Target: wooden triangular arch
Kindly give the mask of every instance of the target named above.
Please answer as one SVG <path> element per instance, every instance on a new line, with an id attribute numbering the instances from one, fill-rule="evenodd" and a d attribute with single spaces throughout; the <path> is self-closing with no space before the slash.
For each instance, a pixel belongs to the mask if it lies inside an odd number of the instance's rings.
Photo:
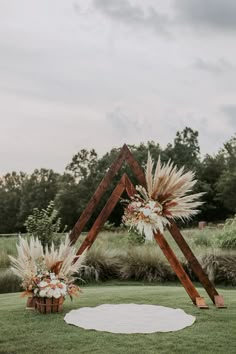
<path id="1" fill-rule="evenodd" d="M 101 198 L 116 174 L 124 163 L 127 162 L 133 171 L 139 183 L 145 187 L 146 184 L 144 172 L 126 145 L 124 145 L 117 158 L 113 163 L 94 193 L 87 206 L 81 215 L 70 234 L 71 243 L 74 244 L 80 235 L 83 229 L 89 220 Z M 220 308 L 225 307 L 223 297 L 219 295 L 217 291 L 202 268 L 192 251 L 188 245 L 174 221 L 170 220 L 170 224 L 167 228 L 187 260 L 191 268 L 215 305 Z M 113 191 L 110 197 L 91 228 L 77 253 L 77 257 L 87 248 L 91 247 L 101 229 L 125 190 L 130 197 L 136 193 L 136 189 L 126 174 L 123 174 L 122 178 Z M 203 297 L 201 297 L 173 251 L 162 234 L 158 232 L 153 236 L 159 245 L 174 271 L 184 287 L 194 304 L 201 308 L 208 308 Z"/>

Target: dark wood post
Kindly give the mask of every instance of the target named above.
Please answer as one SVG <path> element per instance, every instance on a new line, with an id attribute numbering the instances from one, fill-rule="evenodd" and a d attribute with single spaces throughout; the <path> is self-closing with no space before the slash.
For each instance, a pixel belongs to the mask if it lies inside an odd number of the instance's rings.
<path id="1" fill-rule="evenodd" d="M 71 244 L 74 244 L 81 233 L 81 232 L 93 213 L 102 196 L 108 187 L 116 173 L 118 172 L 124 162 L 128 163 L 134 172 L 140 184 L 146 187 L 145 175 L 143 170 L 135 159 L 126 145 L 124 145 L 117 158 L 113 163 L 95 192 L 84 211 L 75 225 L 70 235 Z M 136 190 L 132 183 L 126 174 L 124 174 L 101 212 L 95 222 L 77 253 L 78 257 L 86 248 L 90 248 L 108 217 L 119 200 L 125 189 L 130 198 L 136 193 Z M 223 297 L 219 295 L 205 273 L 174 222 L 171 220 L 171 224 L 168 228 L 170 232 L 188 261 L 191 267 L 217 307 L 225 307 Z M 157 232 L 154 236 L 156 241 L 159 245 L 170 264 L 192 300 L 199 308 L 208 308 L 205 302 L 204 298 L 200 297 L 192 282 L 184 270 L 181 264 L 178 260 L 175 254 L 161 233 Z"/>
<path id="2" fill-rule="evenodd" d="M 99 232 L 111 213 L 115 206 L 119 200 L 125 189 L 125 176 L 123 176 L 111 195 L 101 212 L 97 218 L 87 236 L 80 247 L 77 253 L 78 257 L 87 247 L 89 249 L 92 245 L 96 238 Z"/>
<path id="3" fill-rule="evenodd" d="M 115 161 L 114 161 L 106 174 L 88 203 L 87 206 L 76 223 L 69 236 L 70 238 L 71 244 L 74 244 L 80 235 L 84 227 L 90 218 L 94 211 L 97 205 L 101 199 L 104 193 L 105 192 L 112 181 L 113 177 L 114 177 L 121 167 L 126 158 L 126 152 L 127 148 L 126 145 L 124 145 Z"/>
<path id="4" fill-rule="evenodd" d="M 184 287 L 189 296 L 193 302 L 195 304 L 196 304 L 197 298 L 201 298 L 198 292 L 195 288 L 193 284 L 183 268 L 181 264 L 165 239 L 161 232 L 154 233 L 154 237 L 170 264 L 175 273 Z"/>
<path id="5" fill-rule="evenodd" d="M 146 180 L 144 172 L 142 168 L 138 162 L 137 162 L 132 154 L 128 148 L 127 145 L 124 145 L 124 150 L 126 154 L 126 162 L 128 163 L 135 174 L 136 177 L 140 185 L 144 186 L 145 188 L 146 184 Z"/>
<path id="6" fill-rule="evenodd" d="M 214 304 L 218 305 L 216 301 L 220 298 L 221 306 L 217 306 L 219 307 L 223 307 L 222 300 L 223 300 L 215 288 L 202 268 L 200 264 L 187 243 L 184 238 L 177 226 L 173 220 L 170 220 L 170 224 L 167 228 L 187 260 L 189 264 L 189 265 L 197 277 L 200 282 L 203 286 Z"/>

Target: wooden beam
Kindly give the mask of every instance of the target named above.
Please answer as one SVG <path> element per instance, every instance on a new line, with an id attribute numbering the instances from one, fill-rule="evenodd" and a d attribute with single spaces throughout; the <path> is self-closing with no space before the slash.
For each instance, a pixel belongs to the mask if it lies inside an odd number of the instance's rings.
<path id="1" fill-rule="evenodd" d="M 137 192 L 134 186 L 130 180 L 126 173 L 123 175 L 125 183 L 125 188 L 127 193 L 129 197 L 130 198 L 134 196 Z"/>
<path id="2" fill-rule="evenodd" d="M 139 183 L 146 188 L 146 181 L 144 172 L 126 145 L 124 145 L 117 158 L 113 163 L 90 200 L 86 208 L 75 225 L 70 235 L 71 244 L 74 244 L 81 233 L 85 225 L 89 220 L 101 198 L 111 182 L 115 175 L 119 170 L 124 162 L 128 163 L 135 174 Z M 132 183 L 126 174 L 124 174 L 101 212 L 95 222 L 81 246 L 77 254 L 78 257 L 86 248 L 90 248 L 108 217 L 119 200 L 125 189 L 130 198 L 136 193 L 136 190 Z M 223 297 L 219 295 L 205 273 L 174 222 L 171 222 L 169 229 L 171 234 L 179 246 L 199 280 L 205 288 L 213 302 L 215 303 L 217 307 L 224 307 Z M 161 233 L 157 232 L 154 236 L 155 240 L 159 245 L 174 271 L 183 285 L 194 304 L 201 308 L 208 308 L 203 297 L 202 299 L 177 258 L 175 254 Z"/>
<path id="3" fill-rule="evenodd" d="M 127 151 L 127 147 L 128 146 L 124 145 L 116 159 L 112 164 L 108 171 L 97 188 L 95 192 L 89 201 L 86 208 L 84 210 L 80 217 L 76 223 L 69 236 L 72 245 L 74 244 L 80 235 L 84 227 L 90 218 L 94 211 L 97 205 L 101 199 L 104 193 L 105 192 L 112 181 L 112 180 L 121 167 L 126 158 Z"/>
<path id="4" fill-rule="evenodd" d="M 189 264 L 189 265 L 197 277 L 200 282 L 203 286 L 207 292 L 214 304 L 215 302 L 215 297 L 219 295 L 217 291 L 202 268 L 200 264 L 187 243 L 181 233 L 177 226 L 173 220 L 170 220 L 170 225 L 168 226 L 167 227 L 170 233 L 174 239 L 187 260 Z M 222 302 L 222 297 L 221 300 Z"/>
<path id="5" fill-rule="evenodd" d="M 189 296 L 194 304 L 196 304 L 197 298 L 201 298 L 198 292 L 195 288 L 193 284 L 183 268 L 181 264 L 178 260 L 172 249 L 170 247 L 168 243 L 160 231 L 159 231 L 154 234 L 154 237 L 170 264 L 175 273 L 184 287 Z M 204 307 L 206 306 L 204 303 Z"/>
<path id="6" fill-rule="evenodd" d="M 125 176 L 122 176 L 121 180 L 120 181 L 112 193 L 110 197 L 99 215 L 93 225 L 87 236 L 80 247 L 77 253 L 77 257 L 78 256 L 87 248 L 89 249 L 92 245 L 101 229 L 104 224 L 108 218 L 115 206 L 119 200 L 125 189 Z"/>
<path id="7" fill-rule="evenodd" d="M 134 172 L 137 179 L 140 184 L 145 187 L 146 185 L 146 180 L 144 172 L 142 168 L 138 162 L 136 160 L 133 155 L 130 151 L 127 145 L 125 143 L 124 148 L 126 155 L 126 161 L 130 166 L 133 171 Z"/>
<path id="8" fill-rule="evenodd" d="M 190 297 L 197 306 L 201 308 L 208 308 L 208 307 L 205 302 L 205 299 L 201 297 L 200 296 L 189 278 L 183 268 L 181 264 L 167 242 L 164 237 L 161 233 L 158 233 L 155 237 L 156 242 L 157 242 L 165 255 L 170 264 L 171 264 L 172 268 L 178 277 L 188 293 Z M 130 198 L 136 193 L 136 190 L 132 183 L 127 175 L 125 177 L 125 184 L 127 193 Z M 177 273 L 176 268 L 177 266 L 178 271 L 178 275 Z"/>

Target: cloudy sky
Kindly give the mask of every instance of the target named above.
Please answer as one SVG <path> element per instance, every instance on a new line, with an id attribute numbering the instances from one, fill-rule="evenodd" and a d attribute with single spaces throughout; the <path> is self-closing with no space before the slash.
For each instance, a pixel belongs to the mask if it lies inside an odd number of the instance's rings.
<path id="1" fill-rule="evenodd" d="M 177 131 L 187 126 L 199 131 L 199 140 L 202 154 L 215 152 L 236 132 L 236 0 L 34 0 L 0 0 L 0 149 L 1 153 L 0 174 L 14 170 L 30 172 L 35 168 L 46 167 L 61 172 L 80 148 L 95 148 L 100 155 L 124 143 L 135 144 L 152 140 L 160 143 L 162 147 L 173 140 Z"/>

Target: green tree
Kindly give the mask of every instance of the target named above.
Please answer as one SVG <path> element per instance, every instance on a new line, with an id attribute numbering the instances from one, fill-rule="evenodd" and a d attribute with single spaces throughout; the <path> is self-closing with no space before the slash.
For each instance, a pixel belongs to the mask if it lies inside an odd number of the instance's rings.
<path id="1" fill-rule="evenodd" d="M 218 196 L 217 187 L 218 182 L 222 174 L 225 169 L 226 164 L 224 156 L 220 151 L 216 156 L 206 155 L 201 164 L 198 166 L 197 175 L 198 182 L 196 186 L 196 192 L 205 192 L 201 199 L 204 203 L 201 207 L 201 213 L 198 218 L 208 221 L 220 221 L 225 219 L 228 215 L 228 211 Z"/>
<path id="2" fill-rule="evenodd" d="M 236 167 L 236 133 L 230 140 L 225 143 L 223 148 L 221 151 L 222 155 L 223 153 L 227 164 L 228 169 L 234 170 Z"/>
<path id="3" fill-rule="evenodd" d="M 38 208 L 41 209 L 46 208 L 50 201 L 55 199 L 58 187 L 58 180 L 60 175 L 52 170 L 45 169 L 37 169 L 30 175 L 25 179 L 22 185 L 20 205 L 18 217 L 18 227 L 24 230 L 24 221 L 26 220 L 27 216 L 31 214 L 34 208 Z"/>
<path id="4" fill-rule="evenodd" d="M 79 181 L 80 179 L 87 178 L 92 172 L 96 170 L 97 160 L 98 157 L 96 151 L 93 149 L 89 151 L 86 149 L 81 149 L 79 152 L 72 157 L 72 161 L 66 166 L 66 170 L 70 172 L 74 176 L 75 180 Z"/>
<path id="5" fill-rule="evenodd" d="M 84 194 L 80 184 L 76 182 L 73 176 L 65 172 L 61 177 L 58 185 L 58 189 L 57 193 L 55 197 L 55 205 L 62 220 L 62 223 L 68 225 L 68 229 L 72 229 L 75 224 L 85 205 L 87 200 L 84 200 L 87 195 L 86 192 Z"/>
<path id="6" fill-rule="evenodd" d="M 174 144 L 168 144 L 165 150 L 166 155 L 173 160 L 175 164 L 179 167 L 185 166 L 187 170 L 195 170 L 195 172 L 198 167 L 200 162 L 200 148 L 198 140 L 198 131 L 195 131 L 189 127 L 185 127 L 183 131 L 180 132 L 178 131 L 174 140 Z"/>
<path id="7" fill-rule="evenodd" d="M 0 207 L 0 233 L 8 233 L 15 232 L 19 231 L 17 224 L 17 220 L 20 206 L 21 194 L 21 189 L 26 177 L 26 174 L 22 172 L 19 173 L 13 172 L 7 174 L 0 178 L 0 202 L 1 200 Z"/>
<path id="8" fill-rule="evenodd" d="M 235 213 L 236 213 L 236 187 L 235 189 L 236 183 L 236 168 L 231 167 L 223 172 L 218 181 L 216 185 L 217 194 L 217 198 L 228 210 L 231 215 Z"/>
<path id="9" fill-rule="evenodd" d="M 220 153 L 224 156 L 225 164 L 221 174 L 216 184 L 217 199 L 224 205 L 224 207 L 228 209 L 228 214 L 233 215 L 236 211 L 236 187 L 235 189 L 236 183 L 236 133 L 230 140 L 225 143 L 223 148 Z"/>

